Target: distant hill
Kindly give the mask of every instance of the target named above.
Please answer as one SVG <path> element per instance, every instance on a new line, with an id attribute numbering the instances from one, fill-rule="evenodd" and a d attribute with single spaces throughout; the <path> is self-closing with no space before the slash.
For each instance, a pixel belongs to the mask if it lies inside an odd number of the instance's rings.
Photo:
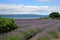
<path id="1" fill-rule="evenodd" d="M 41 18 L 48 17 L 48 15 L 41 15 L 29 14 L 12 14 L 8 15 L 0 15 L 1 17 L 10 18 L 14 18 L 25 19 L 37 18 Z"/>

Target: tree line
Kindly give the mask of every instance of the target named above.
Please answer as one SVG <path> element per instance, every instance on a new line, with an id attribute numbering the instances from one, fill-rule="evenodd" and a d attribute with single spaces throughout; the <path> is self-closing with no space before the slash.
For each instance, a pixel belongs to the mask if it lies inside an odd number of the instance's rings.
<path id="1" fill-rule="evenodd" d="M 49 18 L 56 19 L 60 19 L 60 15 L 59 12 L 53 12 L 49 14 Z"/>

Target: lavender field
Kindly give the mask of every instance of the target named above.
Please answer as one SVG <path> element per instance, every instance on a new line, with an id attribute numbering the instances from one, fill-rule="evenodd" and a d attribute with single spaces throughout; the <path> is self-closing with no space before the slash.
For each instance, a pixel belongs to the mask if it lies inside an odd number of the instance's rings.
<path id="1" fill-rule="evenodd" d="M 60 20 L 56 20 L 42 19 L 16 19 L 14 20 L 17 25 L 20 26 L 19 28 L 7 33 L 1 34 L 0 35 L 0 40 L 60 40 Z"/>

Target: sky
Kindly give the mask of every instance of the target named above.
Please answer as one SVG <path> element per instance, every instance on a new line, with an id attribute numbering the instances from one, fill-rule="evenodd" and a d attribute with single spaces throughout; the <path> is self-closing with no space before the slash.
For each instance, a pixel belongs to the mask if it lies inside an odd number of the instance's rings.
<path id="1" fill-rule="evenodd" d="M 0 14 L 5 14 L 3 15 L 8 14 L 31 14 L 44 15 L 48 15 L 52 12 L 59 12 L 60 14 L 60 0 L 0 0 Z"/>

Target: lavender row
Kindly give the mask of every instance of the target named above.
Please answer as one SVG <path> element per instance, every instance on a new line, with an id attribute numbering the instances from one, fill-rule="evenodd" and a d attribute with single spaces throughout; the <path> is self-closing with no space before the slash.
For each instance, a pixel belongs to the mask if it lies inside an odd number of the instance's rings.
<path id="1" fill-rule="evenodd" d="M 10 33 L 7 33 L 7 35 L 6 36 L 15 36 L 16 35 L 16 36 L 18 35 L 18 36 L 21 40 L 26 40 L 26 38 L 28 39 L 28 37 L 33 36 L 35 33 L 39 32 L 40 29 L 41 29 L 41 31 L 55 24 L 56 22 L 51 22 L 52 23 L 44 24 L 44 25 L 40 25 L 40 26 L 32 26 L 33 27 L 21 28 L 21 29 L 18 29 L 11 32 Z M 24 36 L 23 33 L 25 33 L 26 36 L 27 36 L 26 38 Z M 29 33 L 29 30 L 30 32 L 35 32 L 31 34 L 31 33 Z M 36 30 L 39 29 L 38 31 Z M 20 33 L 22 33 L 20 34 Z M 21 35 L 22 34 L 22 35 Z M 27 35 L 28 34 L 28 35 Z"/>
<path id="2" fill-rule="evenodd" d="M 11 36 L 18 36 L 20 38 L 18 39 L 25 40 L 26 40 L 27 37 L 28 40 L 29 37 L 34 35 L 39 32 L 43 31 L 45 29 L 50 27 L 55 24 L 59 22 L 60 21 L 49 21 L 49 23 L 47 24 L 35 25 L 30 26 L 32 27 L 20 28 L 15 30 L 11 32 L 5 34 L 1 34 L 0 39 L 2 40 L 6 40 L 4 38 Z M 25 34 L 26 35 L 28 36 L 25 38 L 23 34 L 24 32 Z M 30 33 L 31 31 L 32 33 L 32 34 Z M 38 29 L 40 30 L 37 30 Z M 33 33 L 33 32 L 34 32 L 35 33 Z M 22 34 L 22 35 L 21 36 L 21 34 Z M 27 35 L 27 34 L 28 34 L 29 35 Z"/>
<path id="3" fill-rule="evenodd" d="M 29 40 L 42 40 L 43 39 L 44 40 L 43 38 L 45 38 L 45 40 L 52 40 L 56 40 L 53 38 L 56 38 L 60 36 L 58 28 L 60 28 L 59 25 L 60 27 L 60 22 L 57 22 L 59 23 L 55 23 L 57 24 L 53 26 L 49 28 L 48 28 L 42 32 L 35 35 L 36 36 L 32 38 Z M 52 32 L 53 34 L 54 35 L 51 34 Z M 49 33 L 50 31 L 50 35 Z M 34 39 L 34 38 L 35 38 L 36 39 Z"/>
<path id="4" fill-rule="evenodd" d="M 15 20 L 16 24 L 20 26 L 25 26 L 23 27 L 34 25 L 39 25 L 52 22 L 56 21 L 58 20 L 25 20 L 21 19 L 19 20 Z"/>

